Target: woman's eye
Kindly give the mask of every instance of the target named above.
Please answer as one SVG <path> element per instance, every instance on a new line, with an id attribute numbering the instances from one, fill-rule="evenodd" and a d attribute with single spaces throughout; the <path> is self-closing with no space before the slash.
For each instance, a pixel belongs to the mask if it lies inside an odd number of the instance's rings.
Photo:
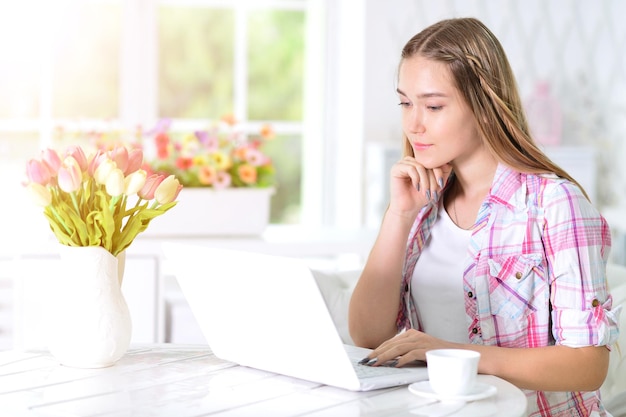
<path id="1" fill-rule="evenodd" d="M 411 104 L 408 102 L 400 102 L 398 105 L 402 107 L 407 107 Z"/>
<path id="2" fill-rule="evenodd" d="M 444 107 L 442 106 L 427 106 L 428 109 L 432 111 L 438 111 L 442 109 Z"/>

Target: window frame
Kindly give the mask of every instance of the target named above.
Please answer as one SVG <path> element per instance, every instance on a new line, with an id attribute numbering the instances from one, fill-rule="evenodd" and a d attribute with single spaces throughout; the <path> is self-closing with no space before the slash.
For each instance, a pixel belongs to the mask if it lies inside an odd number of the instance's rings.
<path id="1" fill-rule="evenodd" d="M 269 121 L 278 134 L 300 134 L 303 142 L 301 204 L 301 226 L 309 227 L 360 228 L 363 222 L 363 105 L 363 21 L 365 5 L 345 0 L 260 0 L 253 2 L 241 0 L 97 0 L 101 2 L 115 2 L 121 5 L 122 32 L 120 50 L 120 95 L 118 119 L 111 123 L 116 126 L 150 126 L 157 122 L 158 78 L 158 53 L 157 12 L 160 5 L 232 7 L 235 11 L 235 117 L 242 122 L 243 128 L 252 131 L 258 128 L 261 122 L 247 122 L 247 28 L 246 13 L 253 8 L 274 8 L 303 10 L 306 15 L 306 36 L 304 101 L 302 122 Z M 0 132 L 38 132 L 40 149 L 51 146 L 55 126 L 66 125 L 71 122 L 52 118 L 52 67 L 51 46 L 43 43 L 44 63 L 41 81 L 39 118 L 24 120 L 0 119 Z M 194 129 L 206 126 L 206 120 L 174 120 L 174 124 L 183 129 Z M 81 128 L 102 128 L 102 120 L 81 120 Z M 353 63 L 346 65 L 348 59 Z"/>

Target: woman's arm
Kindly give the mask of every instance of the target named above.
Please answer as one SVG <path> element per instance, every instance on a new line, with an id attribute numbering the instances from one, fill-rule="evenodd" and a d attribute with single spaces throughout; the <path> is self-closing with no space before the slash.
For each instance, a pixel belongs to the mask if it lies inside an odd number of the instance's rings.
<path id="1" fill-rule="evenodd" d="M 479 372 L 498 376 L 512 383 L 521 388 L 542 391 L 593 391 L 599 389 L 604 381 L 607 374 L 609 361 L 609 351 L 606 346 L 592 346 L 575 348 L 561 345 L 535 348 L 506 348 L 491 346 L 474 346 L 475 350 L 481 351 L 481 361 L 479 365 Z"/>
<path id="2" fill-rule="evenodd" d="M 374 348 L 397 333 L 396 320 L 399 310 L 403 267 L 406 253 L 406 243 L 412 226 L 419 212 L 432 198 L 441 193 L 452 171 L 451 166 L 447 165 L 433 169 L 427 169 L 422 166 L 412 157 L 407 156 L 392 166 L 390 174 L 390 204 L 384 216 L 379 233 L 351 299 L 349 311 L 349 325 L 351 337 L 358 346 Z"/>
<path id="3" fill-rule="evenodd" d="M 388 209 L 384 216 L 380 231 L 358 282 L 353 292 L 349 309 L 349 327 L 351 336 L 356 345 L 364 347 L 374 348 L 397 333 L 396 324 L 400 300 L 400 287 L 402 279 L 402 271 L 408 235 L 414 220 L 414 216 L 408 216 L 396 213 Z"/>
<path id="4" fill-rule="evenodd" d="M 462 344 L 443 341 L 416 330 L 411 329 L 385 342 L 370 354 L 369 358 L 377 358 L 377 365 L 398 358 L 397 366 L 402 366 L 417 360 L 425 360 L 425 352 L 432 349 L 447 348 L 470 349 L 481 353 L 478 371 L 484 374 L 496 375 L 524 389 L 543 391 L 594 391 L 600 387 L 607 374 L 609 359 L 609 351 L 606 346 L 591 346 L 575 348 L 561 345 L 533 348 L 511 348 L 470 344 Z"/>
<path id="5" fill-rule="evenodd" d="M 610 245 L 610 232 L 606 223 L 578 187 L 563 179 L 553 180 L 544 176 L 545 187 L 540 187 L 542 193 L 537 200 L 542 202 L 543 214 L 543 245 L 547 262 L 546 277 L 549 281 L 550 320 L 551 328 L 545 330 L 550 331 L 555 342 L 554 346 L 527 348 L 503 348 L 491 346 L 475 347 L 483 353 L 481 372 L 490 373 L 506 379 L 523 388 L 545 391 L 592 391 L 598 389 L 605 379 L 608 367 L 609 353 L 607 346 L 614 342 L 617 323 L 612 311 L 606 285 L 606 270 L 605 265 Z"/>

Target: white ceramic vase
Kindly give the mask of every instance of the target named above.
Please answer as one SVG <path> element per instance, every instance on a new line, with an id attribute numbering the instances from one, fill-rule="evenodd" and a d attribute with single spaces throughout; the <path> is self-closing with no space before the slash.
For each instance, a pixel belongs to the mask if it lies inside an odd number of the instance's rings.
<path id="1" fill-rule="evenodd" d="M 116 257 L 102 247 L 72 247 L 60 245 L 60 253 L 62 261 L 62 274 L 52 286 L 54 290 L 50 297 L 48 335 L 48 347 L 52 355 L 63 365 L 81 368 L 98 368 L 111 366 L 123 356 L 129 347 L 132 328 L 129 310 L 121 289 L 125 257 L 123 253 Z"/>

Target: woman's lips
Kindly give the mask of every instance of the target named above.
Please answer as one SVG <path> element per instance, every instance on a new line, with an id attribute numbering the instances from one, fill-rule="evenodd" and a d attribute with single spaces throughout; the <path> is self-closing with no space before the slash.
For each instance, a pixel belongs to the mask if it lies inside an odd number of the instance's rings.
<path id="1" fill-rule="evenodd" d="M 429 144 L 426 144 L 417 142 L 413 142 L 413 146 L 415 150 L 417 150 L 421 151 L 426 150 L 433 145 Z"/>

